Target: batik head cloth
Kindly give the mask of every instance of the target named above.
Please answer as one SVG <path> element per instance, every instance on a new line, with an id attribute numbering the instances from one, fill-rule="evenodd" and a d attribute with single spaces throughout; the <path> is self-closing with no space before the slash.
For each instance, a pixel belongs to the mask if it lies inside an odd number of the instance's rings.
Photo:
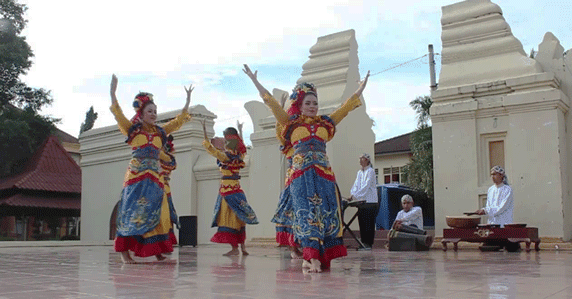
<path id="1" fill-rule="evenodd" d="M 508 178 L 506 174 L 504 169 L 500 166 L 496 165 L 491 168 L 490 173 L 492 176 L 494 173 L 498 173 L 502 175 L 503 177 L 503 182 L 505 185 L 509 185 L 508 180 Z"/>
<path id="2" fill-rule="evenodd" d="M 491 168 L 490 173 L 491 175 L 495 173 L 499 173 L 500 174 L 505 175 L 505 170 L 500 166 L 496 165 Z"/>
<path id="3" fill-rule="evenodd" d="M 293 102 L 288 110 L 288 115 L 297 115 L 301 114 L 300 108 L 304 98 L 307 94 L 311 94 L 317 97 L 317 92 L 315 86 L 311 83 L 303 82 L 296 85 L 291 94 L 290 99 Z"/>
<path id="4" fill-rule="evenodd" d="M 133 102 L 133 106 L 136 113 L 134 117 L 130 120 L 134 123 L 141 122 L 143 109 L 149 104 L 152 103 L 154 104 L 153 99 L 153 95 L 150 93 L 145 92 L 141 92 L 136 95 L 136 96 Z"/>

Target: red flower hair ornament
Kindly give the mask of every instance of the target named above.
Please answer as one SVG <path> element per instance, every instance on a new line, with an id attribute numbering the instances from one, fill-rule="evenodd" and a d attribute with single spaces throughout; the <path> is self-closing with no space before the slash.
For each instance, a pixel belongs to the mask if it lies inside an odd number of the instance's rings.
<path id="1" fill-rule="evenodd" d="M 141 122 L 143 109 L 150 103 L 154 104 L 153 97 L 154 96 L 150 93 L 144 92 L 139 92 L 141 93 L 137 94 L 133 102 L 133 106 L 136 113 L 134 117 L 131 120 L 132 123 L 137 123 Z"/>

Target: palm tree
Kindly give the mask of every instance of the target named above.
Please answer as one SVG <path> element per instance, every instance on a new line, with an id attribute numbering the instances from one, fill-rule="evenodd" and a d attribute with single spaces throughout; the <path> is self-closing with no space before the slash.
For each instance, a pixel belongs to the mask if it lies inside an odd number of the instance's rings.
<path id="1" fill-rule="evenodd" d="M 418 122 L 418 128 L 427 126 L 430 119 L 430 108 L 433 103 L 431 96 L 420 96 L 413 100 L 408 104 L 416 111 L 416 118 Z"/>
<path id="2" fill-rule="evenodd" d="M 424 191 L 431 200 L 434 194 L 433 187 L 433 164 L 432 141 L 432 129 L 429 125 L 430 117 L 430 108 L 433 102 L 430 96 L 421 96 L 410 102 L 410 106 L 415 110 L 418 123 L 417 129 L 412 134 L 410 140 L 410 146 L 412 153 L 411 161 L 406 165 L 405 170 L 406 184 L 415 189 Z"/>

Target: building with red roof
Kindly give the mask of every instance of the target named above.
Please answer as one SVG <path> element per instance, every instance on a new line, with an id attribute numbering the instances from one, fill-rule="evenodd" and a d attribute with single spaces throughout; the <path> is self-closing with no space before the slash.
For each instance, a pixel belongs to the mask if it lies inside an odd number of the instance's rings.
<path id="1" fill-rule="evenodd" d="M 79 235 L 79 222 L 81 203 L 81 169 L 70 153 L 64 147 L 56 135 L 50 135 L 28 161 L 23 172 L 0 179 L 0 237 L 18 240 L 59 239 L 66 237 Z M 68 143 L 73 144 L 73 140 L 69 139 Z"/>

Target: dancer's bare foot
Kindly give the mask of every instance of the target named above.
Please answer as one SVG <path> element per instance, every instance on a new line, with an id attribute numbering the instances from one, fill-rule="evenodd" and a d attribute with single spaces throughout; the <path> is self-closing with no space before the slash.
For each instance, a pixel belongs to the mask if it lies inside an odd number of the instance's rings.
<path id="1" fill-rule="evenodd" d="M 309 261 L 305 260 L 303 260 L 302 265 L 303 268 L 311 268 L 311 263 Z"/>
<path id="2" fill-rule="evenodd" d="M 290 249 L 291 253 L 290 254 L 292 259 L 301 259 L 303 258 L 303 254 L 297 248 L 292 246 Z"/>
<path id="3" fill-rule="evenodd" d="M 225 256 L 236 256 L 240 254 L 239 249 L 238 251 L 238 247 L 233 247 L 230 251 L 222 255 Z"/>
<path id="4" fill-rule="evenodd" d="M 121 258 L 123 263 L 126 264 L 136 264 L 136 263 L 131 257 L 129 251 L 123 251 L 125 252 L 121 252 Z"/>
<path id="5" fill-rule="evenodd" d="M 311 263 L 310 268 L 308 271 L 308 272 L 313 273 L 318 273 L 322 272 L 321 266 L 321 262 L 317 259 L 311 259 L 310 262 Z"/>
<path id="6" fill-rule="evenodd" d="M 166 259 L 166 257 L 161 254 L 156 255 L 155 256 L 157 259 L 157 261 L 162 261 Z"/>
<path id="7" fill-rule="evenodd" d="M 250 254 L 246 251 L 245 247 L 245 244 L 241 244 L 241 251 L 243 256 L 249 255 Z"/>

